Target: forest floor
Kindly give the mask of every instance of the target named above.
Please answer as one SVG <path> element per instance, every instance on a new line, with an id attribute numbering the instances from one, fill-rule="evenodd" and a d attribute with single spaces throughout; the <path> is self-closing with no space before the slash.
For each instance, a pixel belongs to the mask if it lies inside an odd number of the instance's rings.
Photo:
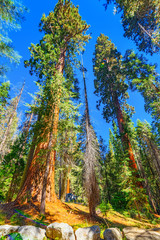
<path id="1" fill-rule="evenodd" d="M 132 226 L 142 228 L 160 228 L 160 215 L 153 215 L 150 220 L 141 216 L 141 220 L 137 218 L 139 217 L 135 217 L 135 219 L 128 217 L 116 211 L 110 210 L 104 215 L 100 212 L 96 218 L 90 218 L 88 211 L 88 207 L 79 204 L 71 203 L 63 203 L 58 200 L 53 204 L 47 203 L 46 208 L 46 215 L 44 216 L 39 214 L 39 206 L 37 202 L 27 203 L 23 205 L 7 204 L 0 205 L 0 225 L 4 224 L 19 225 L 32 225 L 44 228 L 51 223 L 56 222 L 62 222 L 67 223 L 72 226 L 74 230 L 80 227 L 86 227 L 94 225 L 99 225 L 102 231 L 109 227 L 117 227 L 121 229 L 121 230 L 125 227 Z"/>

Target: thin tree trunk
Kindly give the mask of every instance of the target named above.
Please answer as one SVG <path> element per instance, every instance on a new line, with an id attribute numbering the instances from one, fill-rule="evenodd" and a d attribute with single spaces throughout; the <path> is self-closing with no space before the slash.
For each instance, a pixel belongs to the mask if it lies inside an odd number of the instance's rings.
<path id="1" fill-rule="evenodd" d="M 145 155 L 144 156 L 147 161 L 147 164 L 151 172 L 156 184 L 158 191 L 157 191 L 160 198 L 160 188 L 159 181 L 157 181 L 156 176 L 157 178 L 157 173 L 155 168 L 152 166 L 153 162 L 152 161 L 152 165 L 148 157 L 148 155 L 145 150 L 144 148 L 144 151 Z"/>
<path id="2" fill-rule="evenodd" d="M 24 83 L 21 89 L 18 98 L 17 96 L 17 100 L 12 113 L 9 119 L 6 130 L 2 139 L 3 139 L 0 145 L 0 152 L 2 152 L 2 150 L 4 147 L 4 145 L 6 141 L 7 137 L 11 127 L 12 121 L 13 123 L 14 116 L 16 112 L 20 99 L 24 88 Z"/>
<path id="3" fill-rule="evenodd" d="M 146 188 L 149 198 L 149 202 L 150 200 L 151 205 L 153 208 L 156 214 L 157 212 L 156 205 L 153 197 L 152 194 L 149 182 L 148 183 L 148 179 L 143 168 L 142 164 L 140 159 L 138 159 L 138 163 L 140 168 L 140 172 L 142 176 L 142 177 L 145 181 L 145 186 L 144 187 Z"/>
<path id="4" fill-rule="evenodd" d="M 22 151 L 20 155 L 20 159 L 22 156 L 23 152 L 25 148 L 25 145 L 28 137 L 30 126 L 31 128 L 31 122 L 33 118 L 33 115 L 35 114 L 31 113 L 27 126 L 28 127 L 24 130 L 25 138 L 23 144 Z"/>
<path id="5" fill-rule="evenodd" d="M 14 171 L 10 186 L 10 187 L 7 193 L 6 200 L 8 202 L 12 201 L 12 198 L 14 194 L 16 189 L 17 183 L 16 181 L 19 174 L 18 169 L 18 161 L 15 166 L 15 171 Z M 33 116 L 33 112 L 30 116 L 30 118 L 28 122 L 27 129 L 25 129 L 23 130 L 23 134 L 25 134 L 25 137 L 21 151 L 19 155 L 19 158 L 22 158 L 24 149 L 25 149 L 25 146 L 27 139 L 30 127 Z"/>
<path id="6" fill-rule="evenodd" d="M 62 174 L 61 189 L 61 200 L 64 201 L 65 199 L 66 193 L 66 189 L 67 175 L 67 168 L 66 170 L 65 166 L 63 166 L 64 168 Z"/>
<path id="7" fill-rule="evenodd" d="M 159 177 L 160 180 L 160 153 L 158 151 L 156 146 L 154 146 L 154 145 L 150 139 L 147 139 L 147 141 L 149 144 L 152 151 L 153 157 L 153 162 L 155 166 L 155 168 Z"/>
<path id="8" fill-rule="evenodd" d="M 61 190 L 62 178 L 62 174 L 60 170 L 59 183 L 59 199 L 61 199 L 62 189 Z M 60 168 L 62 168 L 62 159 L 60 157 Z"/>
<path id="9" fill-rule="evenodd" d="M 17 184 L 17 179 L 19 174 L 17 170 L 18 170 L 16 167 L 11 181 L 9 189 L 7 193 L 6 200 L 6 202 L 11 202 L 14 194 L 15 193 L 15 189 Z"/>

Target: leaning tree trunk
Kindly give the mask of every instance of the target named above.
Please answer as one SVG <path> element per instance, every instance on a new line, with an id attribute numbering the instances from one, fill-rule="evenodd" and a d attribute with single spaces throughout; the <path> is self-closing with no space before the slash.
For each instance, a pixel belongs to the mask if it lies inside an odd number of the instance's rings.
<path id="1" fill-rule="evenodd" d="M 2 142 L 0 144 L 0 152 L 1 154 L 3 147 L 4 149 L 4 145 L 6 141 L 8 135 L 13 121 L 18 105 L 22 94 L 24 87 L 24 83 L 21 89 L 18 98 L 17 96 L 17 100 L 12 113 L 8 121 L 8 122 L 5 133 L 4 134 Z"/>
<path id="2" fill-rule="evenodd" d="M 97 162 L 97 151 L 95 141 L 96 143 L 96 136 L 90 122 L 89 108 L 88 104 L 88 100 L 87 93 L 85 76 L 84 71 L 83 62 L 83 58 L 82 60 L 83 82 L 84 82 L 85 102 L 85 118 L 86 138 L 86 150 L 84 159 L 85 167 L 85 185 L 88 201 L 89 206 L 89 210 L 90 216 L 94 217 L 96 214 L 96 206 L 98 205 L 100 197 L 99 192 L 99 188 L 98 183 L 96 177 L 95 166 Z"/>

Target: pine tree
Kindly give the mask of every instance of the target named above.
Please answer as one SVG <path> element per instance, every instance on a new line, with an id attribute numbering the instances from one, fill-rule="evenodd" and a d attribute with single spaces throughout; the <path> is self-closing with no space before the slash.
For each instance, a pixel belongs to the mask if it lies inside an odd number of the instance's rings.
<path id="1" fill-rule="evenodd" d="M 39 120 L 37 123 L 41 128 L 36 135 L 38 135 L 37 141 L 37 145 L 35 148 L 35 152 L 30 159 L 29 168 L 29 173 L 24 182 L 20 193 L 17 199 L 23 198 L 23 197 L 28 191 L 31 198 L 36 197 L 41 199 L 41 212 L 44 213 L 45 209 L 45 200 L 52 201 L 56 199 L 54 188 L 54 171 L 56 154 L 55 149 L 57 140 L 60 105 L 70 94 L 70 90 L 72 87 L 73 83 L 65 80 L 63 72 L 65 76 L 65 66 L 67 59 L 70 61 L 70 66 L 76 55 L 79 50 L 81 50 L 90 37 L 86 32 L 89 26 L 81 18 L 78 12 L 78 8 L 73 5 L 70 1 L 59 0 L 53 12 L 51 12 L 47 18 L 44 14 L 40 24 L 40 31 L 43 31 L 45 35 L 39 44 L 31 46 L 30 50 L 31 54 L 31 59 L 25 64 L 31 67 L 31 73 L 36 73 L 39 79 L 37 83 L 40 86 L 42 94 L 41 100 L 42 99 L 39 110 Z M 41 163 L 38 164 L 38 159 L 41 154 Z M 35 185 L 35 179 L 39 180 Z M 44 167 L 44 163 L 46 171 L 43 171 Z M 38 173 L 41 168 L 41 174 Z"/>
<path id="2" fill-rule="evenodd" d="M 122 191 L 122 183 L 126 177 L 124 173 L 125 173 L 124 168 L 124 160 L 125 158 L 121 141 L 120 137 L 117 134 L 117 128 L 115 122 L 113 125 L 114 130 L 114 134 L 110 128 L 109 133 L 109 143 L 108 148 L 106 154 L 103 158 L 103 162 L 100 161 L 101 165 L 101 178 L 100 185 L 102 200 L 102 204 L 105 204 L 105 206 L 108 206 L 108 202 L 114 209 L 118 210 L 120 206 L 122 210 L 123 209 L 126 208 L 127 202 L 125 195 Z M 103 149 L 103 145 L 102 145 L 102 151 Z"/>
<path id="3" fill-rule="evenodd" d="M 154 52 L 158 52 L 160 49 L 160 4 L 159 0 L 140 0 L 138 1 L 134 0 L 130 1 L 114 0 L 106 0 L 106 4 L 104 4 L 107 9 L 108 4 L 109 4 L 113 2 L 115 5 L 116 12 L 122 12 L 121 19 L 122 17 L 122 22 L 124 30 L 125 31 L 124 36 L 134 40 L 140 51 L 142 50 L 143 51 L 147 53 L 153 54 Z"/>
<path id="4" fill-rule="evenodd" d="M 107 162 L 106 163 L 106 176 L 110 193 L 110 199 L 107 199 L 114 209 L 119 210 L 119 208 L 123 209 L 127 209 L 128 208 L 127 203 L 128 205 L 128 195 L 129 195 L 126 191 L 126 189 L 130 189 L 130 185 L 131 177 L 132 175 L 128 165 L 128 157 L 125 151 L 124 151 L 121 139 L 116 123 L 113 120 L 113 133 L 110 129 L 109 140 L 109 151 L 106 157 Z"/>
<path id="5" fill-rule="evenodd" d="M 156 71 L 156 66 L 154 65 L 149 64 L 148 62 L 142 55 L 140 56 L 131 51 L 126 51 L 123 62 L 124 66 L 124 74 L 132 90 L 137 90 L 141 93 L 144 98 L 145 104 L 145 108 L 146 112 L 150 113 L 154 120 L 153 124 L 154 128 L 156 127 L 158 133 L 160 134 L 160 103 L 159 105 L 160 99 L 160 82 L 159 75 Z"/>
<path id="6" fill-rule="evenodd" d="M 13 109 L 14 110 L 12 110 L 7 123 L 6 126 L 4 133 L 1 140 L 0 149 L 0 154 L 3 156 L 2 150 L 5 148 L 5 143 L 9 134 L 12 124 L 13 121 L 16 114 L 17 108 L 22 94 L 24 87 L 24 83 L 23 85 L 18 96 L 15 98 L 15 102 L 13 106 L 12 104 Z"/>
<path id="7" fill-rule="evenodd" d="M 16 29 L 14 30 L 20 29 L 20 24 L 22 19 L 23 21 L 23 17 L 24 11 L 28 10 L 18 1 L 12 0 L 14 1 L 6 0 L 2 0 L 4 1 L 0 1 L 0 18 L 2 30 L 0 34 L 0 55 L 1 59 L 3 58 L 11 60 L 9 61 L 18 63 L 21 57 L 20 56 L 14 49 L 12 45 L 12 41 L 8 36 L 8 32 L 12 29 Z M 4 64 L 0 64 L 0 76 L 4 76 L 3 75 L 8 69 L 8 67 Z"/>
<path id="8" fill-rule="evenodd" d="M 33 117 L 33 113 L 27 113 L 27 118 L 23 125 L 22 129 L 14 143 L 9 154 L 8 154 L 4 157 L 5 159 L 5 163 L 11 164 L 12 161 L 14 166 L 13 169 L 12 174 L 13 174 L 8 191 L 6 195 L 6 201 L 8 202 L 12 201 L 14 195 L 17 194 L 21 179 L 21 176 L 24 170 L 24 167 L 26 163 L 26 156 L 28 152 L 29 144 L 29 140 L 31 139 L 31 135 L 32 135 L 30 130 L 32 122 Z"/>
<path id="9" fill-rule="evenodd" d="M 149 197 L 151 203 L 155 211 L 159 213 L 159 202 L 160 196 L 159 191 L 160 187 L 159 183 L 160 175 L 160 167 L 159 150 L 158 146 L 156 142 L 156 138 L 155 134 L 153 134 L 151 130 L 151 126 L 146 122 L 142 122 L 138 119 L 136 130 L 138 147 L 139 149 L 139 153 L 141 161 L 141 165 L 144 170 L 143 173 L 145 181 L 145 183 Z"/>
<path id="10" fill-rule="evenodd" d="M 74 105 L 76 104 L 69 99 L 68 100 L 68 106 L 66 109 L 66 102 L 64 103 L 62 108 L 61 109 L 59 122 L 58 133 L 56 150 L 57 152 L 59 164 L 57 164 L 60 169 L 59 172 L 59 198 L 63 201 L 64 201 L 67 193 L 70 193 L 70 189 L 73 187 L 70 184 L 70 176 L 72 169 L 72 167 L 75 161 L 75 156 L 77 159 L 77 153 L 79 146 L 78 142 L 77 141 L 77 134 L 79 134 L 80 128 L 77 121 L 78 117 L 79 117 L 78 106 Z"/>

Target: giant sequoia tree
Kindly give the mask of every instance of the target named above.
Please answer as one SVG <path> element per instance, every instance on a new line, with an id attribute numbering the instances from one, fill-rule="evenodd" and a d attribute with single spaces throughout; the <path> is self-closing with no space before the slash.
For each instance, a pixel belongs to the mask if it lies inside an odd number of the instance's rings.
<path id="1" fill-rule="evenodd" d="M 124 147 L 128 151 L 129 162 L 130 168 L 137 172 L 137 167 L 135 159 L 129 138 L 126 130 L 125 115 L 123 110 L 126 102 L 128 85 L 125 82 L 125 77 L 122 73 L 121 68 L 122 70 L 122 56 L 117 50 L 113 43 L 109 40 L 107 36 L 101 34 L 98 38 L 94 53 L 95 57 L 93 60 L 94 66 L 94 73 L 96 78 L 95 81 L 95 89 L 96 87 L 95 93 L 100 96 L 99 105 L 102 103 L 104 105 L 103 110 L 103 115 L 107 122 L 116 117 L 118 124 L 119 130 Z"/>
<path id="2" fill-rule="evenodd" d="M 54 188 L 54 170 L 56 154 L 55 149 L 57 134 L 60 108 L 61 102 L 65 102 L 65 98 L 70 96 L 73 84 L 72 80 L 66 79 L 64 78 L 65 74 L 65 67 L 67 62 L 71 66 L 78 51 L 83 49 L 83 47 L 90 37 L 86 32 L 89 27 L 81 18 L 78 12 L 78 7 L 76 7 L 68 0 L 59 0 L 55 7 L 54 12 L 50 12 L 48 16 L 43 15 L 40 25 L 40 31 L 44 32 L 44 36 L 39 44 L 33 45 L 30 47 L 31 57 L 29 61 L 25 63 L 31 67 L 31 73 L 35 72 L 38 77 L 38 82 L 41 92 L 41 101 L 38 110 L 38 117 L 37 124 L 35 128 L 36 130 L 33 138 L 34 140 L 28 158 L 28 162 L 21 186 L 21 189 L 17 199 L 21 199 L 25 197 L 31 198 L 35 197 L 41 201 L 41 212 L 44 213 L 45 209 L 45 199 L 53 202 L 56 198 Z"/>

